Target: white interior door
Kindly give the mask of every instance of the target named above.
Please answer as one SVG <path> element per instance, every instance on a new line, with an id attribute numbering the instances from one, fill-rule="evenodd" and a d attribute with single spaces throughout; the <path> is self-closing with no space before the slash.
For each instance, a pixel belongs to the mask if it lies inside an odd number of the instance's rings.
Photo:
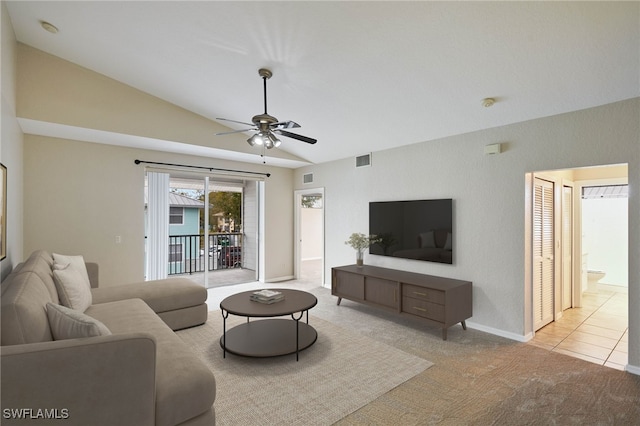
<path id="1" fill-rule="evenodd" d="M 554 317 L 554 183 L 542 179 L 534 178 L 533 225 L 533 283 L 534 331 L 553 321 Z"/>

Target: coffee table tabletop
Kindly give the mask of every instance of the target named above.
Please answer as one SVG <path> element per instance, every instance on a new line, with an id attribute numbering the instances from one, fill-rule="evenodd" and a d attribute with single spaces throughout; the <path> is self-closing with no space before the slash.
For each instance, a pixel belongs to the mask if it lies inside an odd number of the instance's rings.
<path id="1" fill-rule="evenodd" d="M 271 317 L 282 316 L 309 310 L 317 304 L 317 298 L 313 295 L 304 291 L 289 289 L 269 289 L 280 292 L 284 295 L 284 300 L 270 304 L 264 304 L 259 302 L 251 301 L 250 297 L 255 291 L 255 290 L 238 293 L 224 299 L 220 304 L 221 309 L 233 315 L 251 317 Z"/>
<path id="2" fill-rule="evenodd" d="M 288 289 L 269 289 L 281 292 L 284 296 L 284 300 L 269 304 L 253 301 L 249 298 L 255 291 L 248 291 L 235 294 L 224 299 L 220 304 L 223 321 L 223 335 L 220 339 L 220 344 L 223 349 L 223 357 L 229 352 L 237 355 L 251 357 L 271 357 L 291 354 L 295 353 L 298 361 L 299 352 L 313 345 L 317 339 L 317 332 L 309 323 L 308 311 L 317 304 L 317 298 L 313 295 L 304 291 Z M 226 320 L 229 314 L 247 317 L 247 322 L 227 330 Z M 251 317 L 260 318 L 269 318 L 254 321 L 250 321 Z M 306 323 L 300 321 L 306 312 Z M 290 319 L 276 318 L 290 315 Z"/>

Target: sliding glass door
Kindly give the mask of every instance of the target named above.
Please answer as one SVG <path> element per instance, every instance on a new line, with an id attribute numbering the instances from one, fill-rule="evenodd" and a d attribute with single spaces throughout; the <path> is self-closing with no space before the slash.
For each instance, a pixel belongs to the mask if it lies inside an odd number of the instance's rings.
<path id="1" fill-rule="evenodd" d="M 151 219 L 158 217 L 156 210 L 160 210 L 157 204 L 151 204 L 153 183 L 152 173 L 148 173 L 145 189 L 146 232 L 146 271 L 155 268 L 156 274 L 147 273 L 147 280 L 161 273 L 171 276 L 185 276 L 209 288 L 258 280 L 258 272 L 259 186 L 259 181 L 239 177 L 196 174 L 173 170 L 169 172 L 167 201 L 161 201 L 162 207 L 167 208 L 166 219 L 168 237 L 152 237 Z M 167 253 L 163 258 L 156 255 L 158 251 Z"/>

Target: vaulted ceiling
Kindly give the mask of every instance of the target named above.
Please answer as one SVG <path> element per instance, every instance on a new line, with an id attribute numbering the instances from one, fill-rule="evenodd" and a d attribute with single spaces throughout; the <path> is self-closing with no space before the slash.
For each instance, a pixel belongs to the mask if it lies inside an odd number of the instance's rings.
<path id="1" fill-rule="evenodd" d="M 640 7 L 638 2 L 304 2 L 136 1 L 6 2 L 18 41 L 98 72 L 212 120 L 221 117 L 250 123 L 252 116 L 263 112 L 261 67 L 270 68 L 275 75 L 268 81 L 269 113 L 281 120 L 294 120 L 303 126 L 294 132 L 319 139 L 315 146 L 284 137 L 281 148 L 313 164 L 591 107 L 640 96 Z M 60 29 L 56 35 L 44 31 L 39 22 L 48 21 Z M 495 104 L 487 108 L 482 105 L 483 98 L 495 98 Z M 211 135 L 211 145 L 220 136 Z"/>

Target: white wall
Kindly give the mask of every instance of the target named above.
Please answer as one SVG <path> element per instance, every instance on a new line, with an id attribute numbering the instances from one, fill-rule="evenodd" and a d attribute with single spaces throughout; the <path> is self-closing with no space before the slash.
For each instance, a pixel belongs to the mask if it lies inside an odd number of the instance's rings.
<path id="1" fill-rule="evenodd" d="M 11 271 L 16 264 L 24 260 L 23 255 L 23 220 L 22 215 L 23 193 L 23 134 L 16 119 L 16 64 L 17 60 L 16 41 L 12 25 L 4 1 L 0 4 L 1 32 L 1 98 L 0 111 L 1 120 L 0 133 L 0 162 L 7 167 L 7 236 L 7 256 L 1 263 L 1 278 L 4 279 Z"/>
<path id="2" fill-rule="evenodd" d="M 601 199 L 582 199 L 582 240 L 583 254 L 587 253 L 587 269 L 592 270 L 601 270 L 607 274 L 600 282 L 624 287 L 628 287 L 628 198 L 603 198 Z"/>
<path id="3" fill-rule="evenodd" d="M 454 198 L 455 259 L 453 265 L 447 265 L 367 255 L 365 263 L 455 278 L 471 280 L 474 286 L 472 324 L 483 329 L 516 338 L 525 335 L 525 317 L 531 317 L 530 306 L 524 305 L 525 295 L 532 290 L 525 288 L 524 263 L 525 174 L 532 171 L 562 169 L 607 164 L 629 163 L 629 181 L 632 191 L 630 201 L 630 258 L 640 257 L 639 240 L 640 205 L 638 198 L 640 159 L 640 132 L 639 128 L 640 98 L 595 108 L 411 145 L 395 149 L 373 153 L 372 167 L 355 169 L 353 158 L 297 169 L 294 182 L 302 182 L 302 173 L 314 173 L 314 184 L 325 187 L 326 276 L 330 278 L 330 267 L 353 263 L 354 253 L 343 243 L 352 232 L 368 232 L 368 205 L 369 201 L 412 199 Z M 640 303 L 640 265 L 634 261 L 630 274 L 630 302 Z M 630 337 L 630 361 L 640 366 L 640 326 Z M 484 145 L 503 142 L 503 154 L 483 156 Z M 634 322 L 634 314 L 630 314 L 630 323 Z M 640 324 L 640 314 L 634 323 Z"/>

